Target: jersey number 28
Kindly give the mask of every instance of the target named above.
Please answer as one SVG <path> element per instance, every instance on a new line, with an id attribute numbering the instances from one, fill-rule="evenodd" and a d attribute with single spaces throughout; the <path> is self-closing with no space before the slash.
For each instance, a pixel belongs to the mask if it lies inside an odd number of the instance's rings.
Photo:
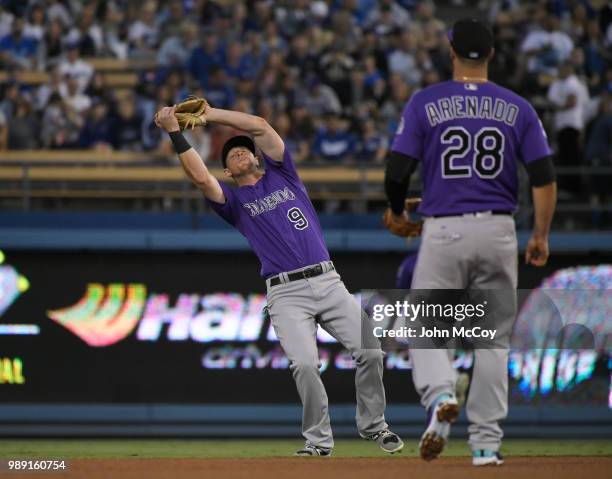
<path id="1" fill-rule="evenodd" d="M 440 138 L 442 143 L 450 145 L 441 155 L 442 167 L 442 175 L 444 179 L 465 178 L 471 177 L 474 170 L 480 178 L 489 179 L 497 177 L 503 168 L 505 139 L 501 131 L 495 127 L 483 127 L 474 136 L 464 128 L 459 126 L 454 126 L 445 129 Z M 473 161 L 471 166 L 467 164 L 459 165 L 455 164 L 456 159 L 465 158 L 471 151 L 473 155 Z"/>

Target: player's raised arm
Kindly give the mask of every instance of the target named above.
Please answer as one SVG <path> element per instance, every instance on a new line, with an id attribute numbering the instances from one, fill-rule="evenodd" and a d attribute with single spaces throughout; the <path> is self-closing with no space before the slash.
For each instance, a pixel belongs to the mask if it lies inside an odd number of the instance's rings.
<path id="1" fill-rule="evenodd" d="M 178 121 L 175 116 L 175 107 L 166 107 L 161 109 L 155 117 L 155 122 L 157 126 L 164 129 L 169 135 L 177 152 L 179 159 L 184 170 L 189 178 L 203 193 L 210 200 L 221 204 L 225 203 L 225 197 L 222 189 L 217 179 L 211 174 L 200 156 L 189 144 L 181 133 Z"/>
<path id="2" fill-rule="evenodd" d="M 202 117 L 204 117 L 206 122 L 218 123 L 244 131 L 252 135 L 256 145 L 269 157 L 275 161 L 282 162 L 284 153 L 284 142 L 277 133 L 264 118 L 240 112 L 220 109 L 208 107 Z"/>

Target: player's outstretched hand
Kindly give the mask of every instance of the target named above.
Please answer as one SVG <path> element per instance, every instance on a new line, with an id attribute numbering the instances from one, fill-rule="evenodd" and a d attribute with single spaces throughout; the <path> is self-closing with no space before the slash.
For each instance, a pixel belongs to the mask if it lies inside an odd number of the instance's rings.
<path id="1" fill-rule="evenodd" d="M 528 264 L 539 267 L 546 265 L 548 259 L 549 253 L 548 241 L 547 238 L 532 236 L 529 240 L 526 248 L 525 257 L 525 263 Z"/>
<path id="2" fill-rule="evenodd" d="M 154 118 L 155 123 L 158 127 L 163 128 L 166 132 L 179 131 L 180 129 L 179 122 L 175 116 L 175 112 L 176 106 L 171 107 L 164 107 L 157 112 Z"/>

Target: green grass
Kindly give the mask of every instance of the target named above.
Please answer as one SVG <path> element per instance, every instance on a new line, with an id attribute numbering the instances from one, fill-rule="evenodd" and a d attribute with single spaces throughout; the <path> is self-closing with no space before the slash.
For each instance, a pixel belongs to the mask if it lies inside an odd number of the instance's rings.
<path id="1" fill-rule="evenodd" d="M 100 439 L 50 440 L 2 439 L 0 443 L 0 458 L 60 458 L 64 459 L 83 458 L 225 458 L 289 456 L 303 444 L 300 440 L 269 440 L 265 439 L 251 440 L 134 440 Z M 612 440 L 506 440 L 501 451 L 510 456 L 587 456 L 591 455 L 604 456 L 612 456 Z M 334 451 L 334 457 L 380 457 L 385 455 L 373 443 L 360 440 L 338 439 Z M 466 456 L 470 454 L 465 440 L 457 439 L 451 442 L 445 452 L 445 456 Z M 417 456 L 417 439 L 408 439 L 403 454 L 390 457 Z"/>

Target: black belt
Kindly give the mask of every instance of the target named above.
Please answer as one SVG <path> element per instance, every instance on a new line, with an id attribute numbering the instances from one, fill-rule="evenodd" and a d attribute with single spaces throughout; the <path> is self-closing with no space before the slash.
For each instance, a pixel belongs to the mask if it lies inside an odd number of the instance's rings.
<path id="1" fill-rule="evenodd" d="M 288 278 L 288 282 L 319 276 L 325 272 L 323 266 L 319 264 L 315 266 L 310 267 L 303 270 L 287 274 Z M 275 286 L 282 283 L 280 276 L 281 275 L 270 278 L 270 286 Z M 330 264 L 330 271 L 336 270 L 333 264 Z"/>
<path id="2" fill-rule="evenodd" d="M 442 215 L 436 216 L 438 215 L 431 216 L 434 218 L 456 217 L 467 215 L 482 213 L 486 213 L 490 212 L 493 215 L 503 215 L 512 216 L 513 214 L 514 213 L 507 211 L 495 210 L 491 211 L 489 210 L 487 211 L 474 212 L 466 213 L 460 213 L 454 214 Z"/>

